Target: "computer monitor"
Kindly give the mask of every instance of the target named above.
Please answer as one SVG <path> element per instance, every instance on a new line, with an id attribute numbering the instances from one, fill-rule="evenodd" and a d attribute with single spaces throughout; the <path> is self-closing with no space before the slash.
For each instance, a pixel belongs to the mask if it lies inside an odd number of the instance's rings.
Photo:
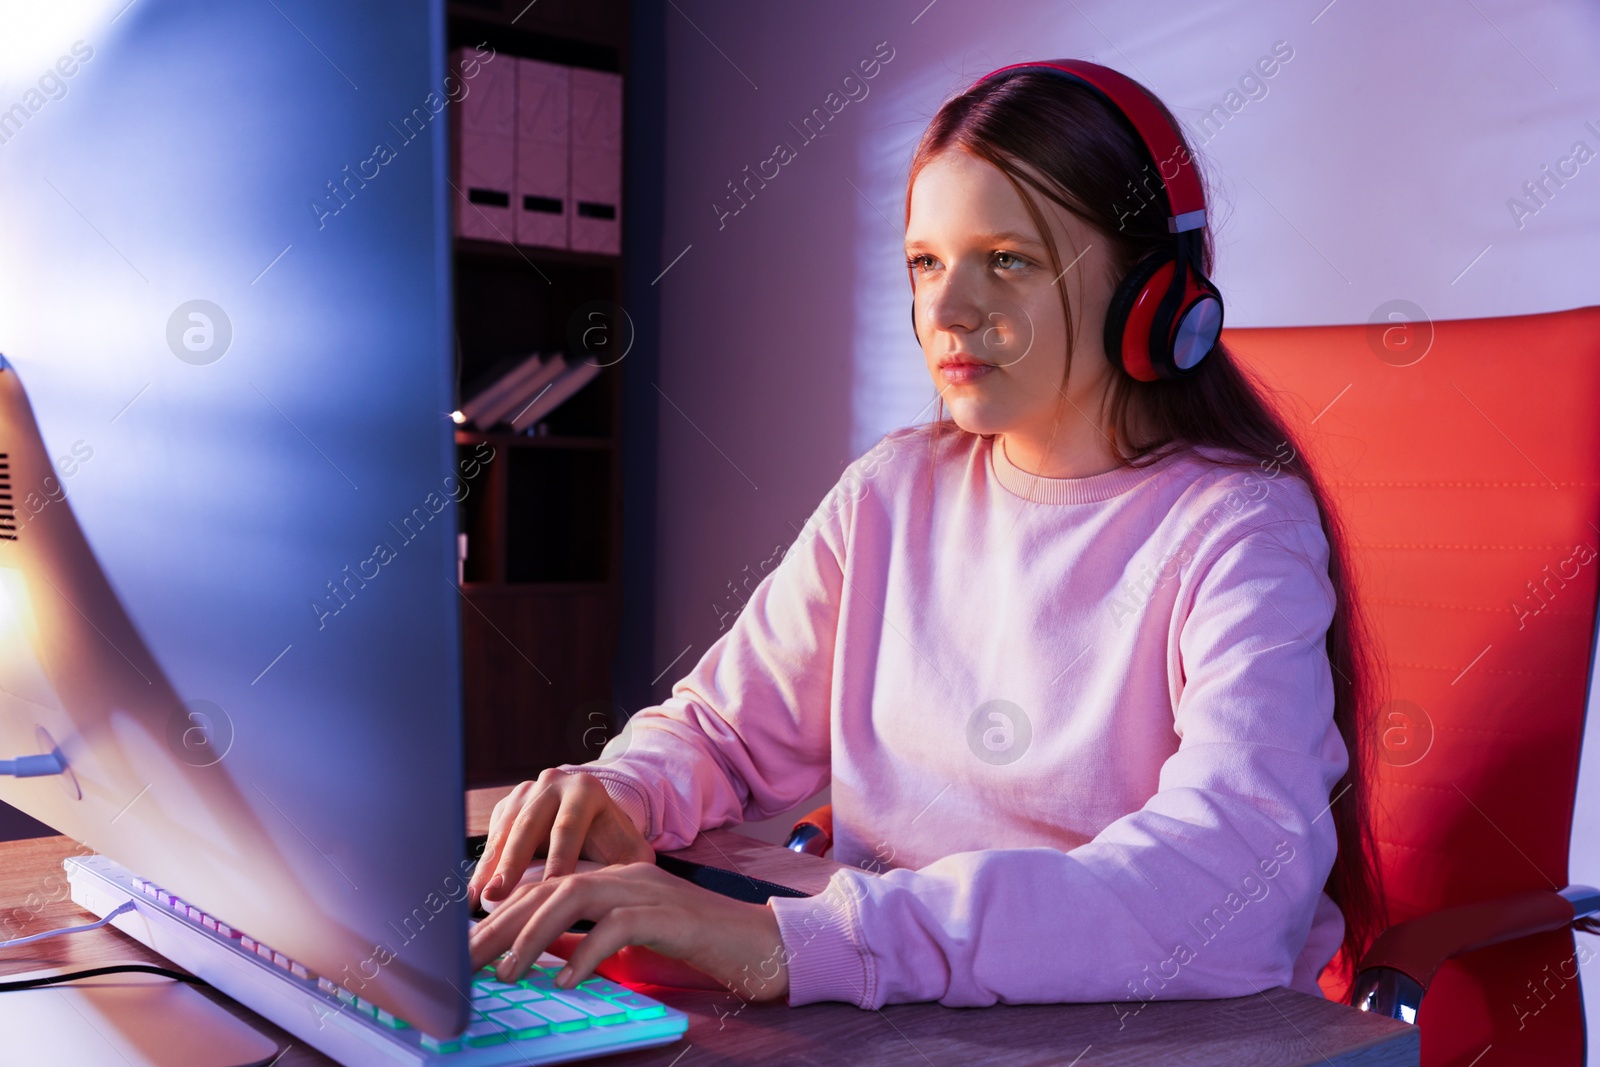
<path id="1" fill-rule="evenodd" d="M 7 485 L 0 494 L 0 683 L 0 760 L 58 749 L 68 774 L 0 780 L 0 798 L 327 976 L 359 976 L 361 996 L 432 1034 L 456 1033 L 466 1023 L 468 963 L 455 511 L 491 457 L 458 457 L 449 416 L 453 403 L 443 3 L 424 0 L 240 4 L 194 0 L 85 0 L 9 6 L 0 25 L 0 301 L 0 449 Z"/>

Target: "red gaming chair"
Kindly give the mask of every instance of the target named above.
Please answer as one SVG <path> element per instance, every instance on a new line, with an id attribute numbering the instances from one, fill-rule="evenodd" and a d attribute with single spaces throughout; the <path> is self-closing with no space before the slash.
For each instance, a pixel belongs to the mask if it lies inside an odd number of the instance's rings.
<path id="1" fill-rule="evenodd" d="M 1600 890 L 1567 884 L 1568 853 L 1600 595 L 1600 306 L 1555 313 L 1428 324 L 1385 319 L 1372 326 L 1225 329 L 1223 343 L 1269 388 L 1310 454 L 1346 527 L 1355 575 L 1380 665 L 1374 812 L 1379 864 L 1392 925 L 1367 952 L 1351 989 L 1324 974 L 1326 995 L 1419 1024 L 1424 1067 L 1584 1064 L 1586 1035 L 1577 966 L 1594 952 L 1575 944 L 1573 926 L 1589 930 L 1600 907 Z M 824 806 L 797 823 L 788 847 L 821 855 L 831 846 L 831 809 Z"/>

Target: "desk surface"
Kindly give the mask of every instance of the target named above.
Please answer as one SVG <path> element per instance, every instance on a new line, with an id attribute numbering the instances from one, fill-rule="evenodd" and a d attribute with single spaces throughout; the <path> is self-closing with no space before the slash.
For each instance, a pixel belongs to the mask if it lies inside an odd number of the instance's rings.
<path id="1" fill-rule="evenodd" d="M 836 1002 L 791 1009 L 782 1003 L 748 1004 L 731 994 L 644 986 L 643 991 L 688 1013 L 692 1021 L 683 1043 L 586 1062 L 659 1067 L 708 1067 L 712 1065 L 852 1063 L 914 1067 L 961 1063 L 1147 1066 L 1180 1062 L 1194 1067 L 1303 1065 L 1408 1067 L 1420 1061 L 1417 1029 L 1282 988 L 1230 1000 L 1153 1002 L 1125 1021 L 1111 1004 L 999 1005 L 984 1009 L 946 1008 L 934 1003 L 893 1005 L 873 1012 Z M 59 863 L 76 848 L 68 838 L 54 837 L 0 844 L 0 910 L 20 936 L 84 921 L 84 912 L 69 900 Z M 820 891 L 837 865 L 830 861 L 791 853 L 727 830 L 709 831 L 675 855 L 777 881 L 810 892 Z M 0 952 L 0 975 L 54 966 L 89 966 L 117 962 L 166 962 L 122 933 L 110 928 Z M 205 993 L 290 1049 L 274 1067 L 325 1067 L 332 1061 L 212 990 Z M 506 790 L 475 790 L 468 797 L 468 832 L 485 833 L 490 807 Z"/>

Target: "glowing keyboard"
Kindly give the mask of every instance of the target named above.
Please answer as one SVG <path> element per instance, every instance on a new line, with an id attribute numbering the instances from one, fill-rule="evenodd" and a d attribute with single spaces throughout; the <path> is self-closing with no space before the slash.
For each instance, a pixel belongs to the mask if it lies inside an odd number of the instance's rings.
<path id="1" fill-rule="evenodd" d="M 471 993 L 474 1018 L 463 1033 L 448 1041 L 433 1038 L 287 957 L 99 855 L 64 860 L 74 902 L 101 917 L 132 899 L 136 910 L 115 917 L 111 924 L 347 1067 L 367 1064 L 464 1067 L 557 1063 L 674 1042 L 686 1032 L 689 1018 L 681 1011 L 597 975 L 569 991 L 556 988 L 553 977 L 565 962 L 546 952 L 518 984 L 501 983 L 488 968 L 474 976 Z"/>

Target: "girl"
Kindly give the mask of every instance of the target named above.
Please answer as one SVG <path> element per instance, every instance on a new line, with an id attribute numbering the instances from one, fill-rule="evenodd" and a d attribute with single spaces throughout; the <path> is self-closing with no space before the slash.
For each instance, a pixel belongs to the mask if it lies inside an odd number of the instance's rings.
<path id="1" fill-rule="evenodd" d="M 996 72 L 942 106 L 916 149 L 907 190 L 906 247 L 915 328 L 948 419 L 890 433 L 850 467 L 735 621 L 662 705 L 641 710 L 596 762 L 549 769 L 500 803 L 469 897 L 500 905 L 472 934 L 472 959 L 513 980 L 580 917 L 597 923 L 570 954 L 570 982 L 627 945 L 645 946 L 760 1000 L 882 1004 L 933 999 L 945 1005 L 1234 997 L 1281 985 L 1321 996 L 1317 978 L 1338 950 L 1358 961 L 1381 919 L 1365 813 L 1367 670 L 1339 529 L 1297 441 L 1224 346 L 1204 340 L 1201 362 L 1154 381 L 1135 376 L 1105 325 L 1119 279 L 1181 241 L 1203 275 L 1211 271 L 1210 233 L 1170 231 L 1166 177 L 1194 162 L 1170 112 L 1152 97 L 1144 120 L 1171 123 L 1181 155 L 1161 161 L 1114 103 L 1081 81 L 1036 68 Z M 652 849 L 682 848 L 700 831 L 788 811 L 831 780 L 837 871 L 824 894 L 752 906 L 717 896 L 655 868 Z M 517 882 L 541 851 L 549 856 L 543 881 Z M 573 874 L 579 856 L 611 866 Z"/>

